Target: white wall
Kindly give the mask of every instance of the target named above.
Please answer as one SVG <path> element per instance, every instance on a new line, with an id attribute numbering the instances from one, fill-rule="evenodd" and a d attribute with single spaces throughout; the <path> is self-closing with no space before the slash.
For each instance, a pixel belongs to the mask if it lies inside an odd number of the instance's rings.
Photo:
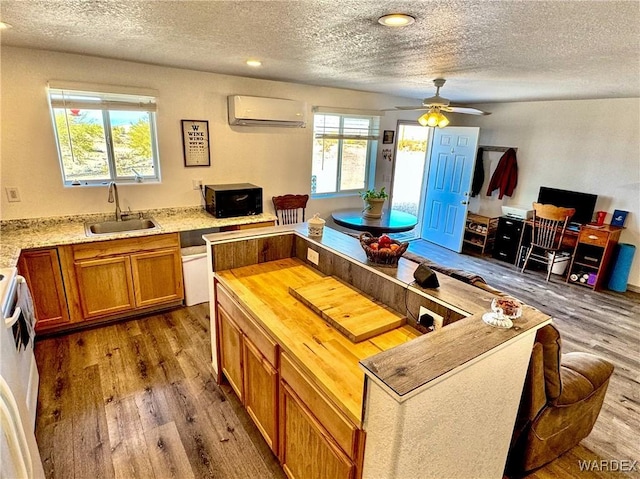
<path id="1" fill-rule="evenodd" d="M 8 47 L 3 47 L 1 53 L 1 175 L 2 187 L 19 187 L 22 202 L 8 204 L 5 190 L 1 193 L 0 211 L 2 220 L 113 211 L 113 206 L 107 203 L 107 187 L 63 187 L 45 89 L 48 80 L 63 80 L 151 88 L 159 91 L 157 123 L 162 182 L 157 184 L 122 185 L 119 189 L 123 209 L 130 206 L 133 210 L 200 205 L 200 192 L 192 190 L 192 179 L 202 179 L 204 184 L 243 182 L 256 183 L 264 188 L 265 210 L 272 211 L 270 196 L 287 193 L 306 193 L 310 192 L 312 131 L 312 105 L 375 109 L 407 102 L 390 96 L 337 89 L 251 79 L 84 56 Z M 226 97 L 232 93 L 293 99 L 307 102 L 309 117 L 308 127 L 304 129 L 252 127 L 232 127 L 228 125 Z M 180 119 L 208 120 L 211 146 L 211 167 L 184 168 Z M 362 205 L 358 195 L 344 198 L 312 200 L 306 211 L 327 216 L 332 209 Z"/>

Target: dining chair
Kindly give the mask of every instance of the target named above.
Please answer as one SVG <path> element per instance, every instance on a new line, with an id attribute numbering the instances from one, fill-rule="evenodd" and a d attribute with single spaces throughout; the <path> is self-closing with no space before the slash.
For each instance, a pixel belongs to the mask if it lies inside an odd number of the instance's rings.
<path id="1" fill-rule="evenodd" d="M 523 274 L 530 260 L 548 265 L 546 280 L 548 283 L 553 266 L 556 262 L 557 256 L 562 247 L 562 243 L 568 222 L 575 212 L 575 208 L 566 208 L 552 205 L 537 203 L 533 203 L 533 217 L 531 233 L 531 243 L 527 252 L 521 271 Z"/>
<path id="2" fill-rule="evenodd" d="M 308 194 L 302 195 L 287 194 L 285 195 L 272 197 L 273 204 L 275 209 L 275 213 L 277 217 L 277 224 L 284 225 L 296 223 L 305 221 L 305 211 L 309 196 Z"/>

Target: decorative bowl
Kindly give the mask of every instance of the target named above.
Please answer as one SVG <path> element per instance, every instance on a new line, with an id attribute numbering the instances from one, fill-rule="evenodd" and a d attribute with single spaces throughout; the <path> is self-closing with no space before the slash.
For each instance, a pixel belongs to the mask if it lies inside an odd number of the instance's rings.
<path id="1" fill-rule="evenodd" d="M 494 314 L 500 319 L 505 318 L 512 320 L 520 318 L 522 315 L 522 304 L 516 299 L 508 297 L 497 297 L 492 300 L 491 307 Z"/>
<path id="2" fill-rule="evenodd" d="M 409 244 L 408 242 L 400 242 L 396 240 L 390 239 L 390 243 L 389 247 L 384 247 L 380 248 L 379 243 L 381 237 L 373 237 L 369 232 L 365 232 L 359 235 L 360 244 L 366 255 L 368 260 L 374 263 L 384 265 L 396 265 L 399 259 L 407 249 Z"/>
<path id="3" fill-rule="evenodd" d="M 482 316 L 484 322 L 494 327 L 507 329 L 513 327 L 513 320 L 522 316 L 522 304 L 513 298 L 505 297 L 497 297 L 492 300 L 491 306 L 492 312 L 486 313 Z"/>

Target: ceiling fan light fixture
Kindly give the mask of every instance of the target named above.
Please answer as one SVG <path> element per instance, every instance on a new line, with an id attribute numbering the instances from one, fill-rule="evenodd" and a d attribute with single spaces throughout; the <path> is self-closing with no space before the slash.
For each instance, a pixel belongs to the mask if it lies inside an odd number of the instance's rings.
<path id="1" fill-rule="evenodd" d="M 420 117 L 417 120 L 419 124 L 423 126 L 436 127 L 445 128 L 449 123 L 449 119 L 436 108 L 432 108 Z"/>
<path id="2" fill-rule="evenodd" d="M 389 14 L 382 16 L 377 21 L 382 25 L 389 27 L 400 27 L 407 26 L 415 22 L 415 18 L 410 15 L 402 13 L 396 13 L 392 14 Z"/>
<path id="3" fill-rule="evenodd" d="M 421 116 L 417 120 L 420 125 L 424 127 L 428 126 L 427 121 L 428 113 L 426 113 Z"/>
<path id="4" fill-rule="evenodd" d="M 438 122 L 438 126 L 439 128 L 443 128 L 446 127 L 450 123 L 448 119 L 444 114 L 441 113 L 439 114 L 440 118 Z"/>

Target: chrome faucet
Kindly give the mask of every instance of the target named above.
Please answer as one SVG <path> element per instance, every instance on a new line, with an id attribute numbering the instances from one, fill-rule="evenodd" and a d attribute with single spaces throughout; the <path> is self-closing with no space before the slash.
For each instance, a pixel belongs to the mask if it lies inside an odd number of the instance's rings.
<path id="1" fill-rule="evenodd" d="M 116 183 L 112 181 L 109 183 L 108 198 L 108 202 L 111 203 L 115 202 L 116 209 L 115 210 L 116 221 L 122 221 L 122 214 L 119 202 L 119 198 Z"/>

